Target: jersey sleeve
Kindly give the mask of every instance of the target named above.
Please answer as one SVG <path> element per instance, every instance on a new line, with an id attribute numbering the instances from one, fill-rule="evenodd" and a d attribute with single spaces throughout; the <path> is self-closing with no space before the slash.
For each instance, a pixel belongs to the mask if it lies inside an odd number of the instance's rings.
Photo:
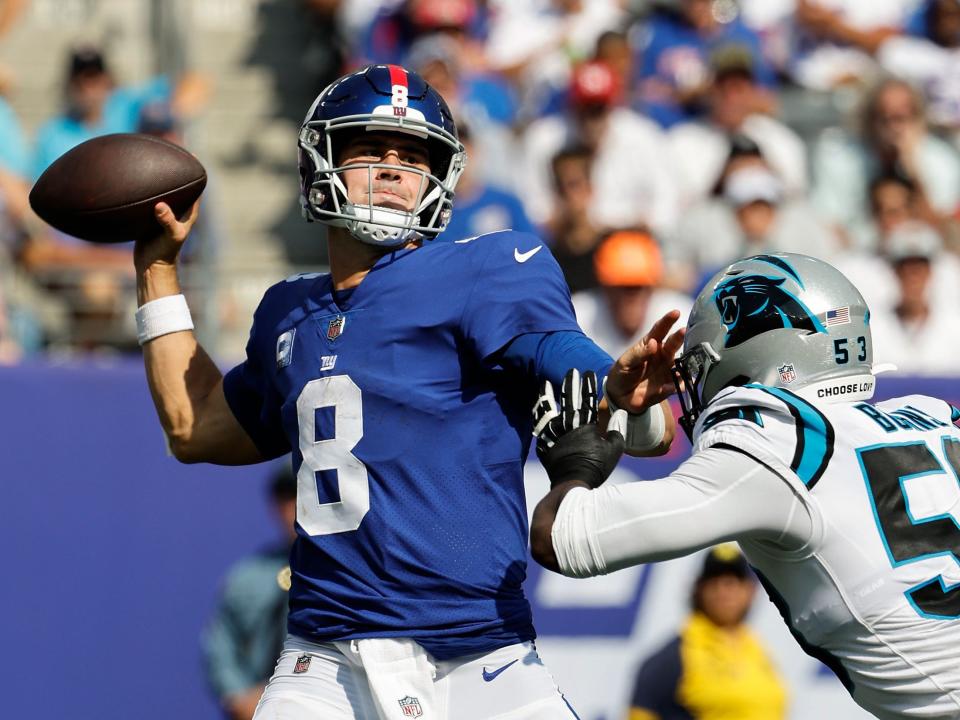
<path id="1" fill-rule="evenodd" d="M 479 357 L 486 359 L 521 334 L 566 331 L 581 332 L 576 320 L 568 287 L 560 268 L 550 251 L 538 237 L 523 233 L 509 232 L 492 235 L 483 243 L 486 255 L 480 263 L 462 314 L 461 325 L 464 335 L 475 348 Z"/>
<path id="2" fill-rule="evenodd" d="M 273 353 L 259 329 L 267 324 L 263 302 L 255 314 L 246 350 L 246 359 L 227 373 L 223 381 L 223 390 L 228 404 L 235 417 L 253 441 L 265 459 L 278 457 L 290 451 L 290 446 L 283 432 L 280 412 L 282 399 L 274 386 L 268 373 L 272 366 Z"/>
<path id="3" fill-rule="evenodd" d="M 727 446 L 749 455 L 778 471 L 789 470 L 784 476 L 789 480 L 795 476 L 805 488 L 812 488 L 823 475 L 834 452 L 835 432 L 830 420 L 812 403 L 785 389 L 762 386 L 754 384 L 722 391 L 709 405 L 699 420 L 694 433 L 694 451 L 717 446 Z"/>

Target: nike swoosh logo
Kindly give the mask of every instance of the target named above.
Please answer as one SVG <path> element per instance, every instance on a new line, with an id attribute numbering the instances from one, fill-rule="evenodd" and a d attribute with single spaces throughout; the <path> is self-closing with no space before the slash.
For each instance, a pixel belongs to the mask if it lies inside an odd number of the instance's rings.
<path id="1" fill-rule="evenodd" d="M 486 682 L 491 682 L 497 677 L 511 666 L 519 660 L 514 658 L 514 660 L 499 668 L 492 672 L 488 672 L 484 666 L 482 673 L 483 679 Z"/>
<path id="2" fill-rule="evenodd" d="M 532 257 L 538 252 L 542 249 L 543 245 L 539 245 L 533 249 L 523 253 L 520 252 L 518 248 L 515 248 L 514 254 L 515 260 L 519 263 L 524 263 Z"/>

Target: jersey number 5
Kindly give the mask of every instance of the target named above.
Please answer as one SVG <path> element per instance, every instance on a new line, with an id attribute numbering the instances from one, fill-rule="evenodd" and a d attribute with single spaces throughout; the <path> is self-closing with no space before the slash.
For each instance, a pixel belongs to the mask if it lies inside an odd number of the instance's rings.
<path id="1" fill-rule="evenodd" d="M 893 567 L 936 556 L 951 555 L 960 564 L 960 527 L 951 515 L 916 518 L 911 513 L 904 483 L 908 478 L 945 473 L 944 467 L 925 442 L 913 442 L 896 445 L 882 445 L 858 450 L 861 467 L 873 505 L 877 524 Z M 960 617 L 960 583 L 948 588 L 940 575 L 909 589 L 905 595 L 919 614 L 926 617 L 953 619 Z M 960 441 L 945 437 L 943 441 L 943 453 L 956 480 L 960 483 Z"/>
<path id="2" fill-rule="evenodd" d="M 312 380 L 305 385 L 297 400 L 297 411 L 299 430 L 299 446 L 303 459 L 297 475 L 297 523 L 311 536 L 323 535 L 356 530 L 369 509 L 369 480 L 366 466 L 351 452 L 363 436 L 361 389 L 347 376 L 341 375 Z M 336 470 L 340 496 L 337 502 L 319 503 L 316 472 Z M 333 406 L 335 414 L 335 437 L 328 439 L 316 440 L 316 410 Z"/>

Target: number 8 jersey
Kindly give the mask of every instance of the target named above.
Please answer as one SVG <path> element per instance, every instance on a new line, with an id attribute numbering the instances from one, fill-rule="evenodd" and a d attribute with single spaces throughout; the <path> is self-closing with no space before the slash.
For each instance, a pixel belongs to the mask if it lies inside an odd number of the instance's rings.
<path id="1" fill-rule="evenodd" d="M 464 241 L 433 244 L 383 255 L 359 285 L 347 293 L 334 292 L 329 274 L 293 278 L 268 290 L 254 318 L 246 361 L 225 376 L 224 390 L 231 409 L 266 458 L 291 451 L 298 480 L 297 537 L 291 554 L 290 632 L 314 642 L 369 637 L 412 637 L 439 660 L 484 652 L 534 638 L 530 609 L 523 592 L 528 535 L 522 469 L 532 435 L 529 413 L 537 390 L 534 379 L 498 368 L 495 355 L 518 334 L 578 330 L 564 277 L 549 251 L 530 235 L 502 232 Z"/>
<path id="2" fill-rule="evenodd" d="M 803 548 L 787 551 L 771 540 L 740 539 L 745 553 L 804 649 L 831 666 L 861 705 L 880 717 L 956 717 L 960 709 L 960 478 L 960 431 L 954 424 L 960 413 L 946 402 L 923 396 L 911 396 L 880 402 L 825 402 L 804 398 L 785 389 L 752 385 L 720 392 L 696 426 L 695 452 L 723 446 L 751 455 L 788 481 L 813 520 L 811 538 Z"/>

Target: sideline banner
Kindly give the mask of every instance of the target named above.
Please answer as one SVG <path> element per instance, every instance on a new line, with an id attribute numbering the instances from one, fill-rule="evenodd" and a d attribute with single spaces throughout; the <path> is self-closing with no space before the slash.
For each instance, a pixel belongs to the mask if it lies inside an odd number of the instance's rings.
<path id="1" fill-rule="evenodd" d="M 199 651 L 200 635 L 214 604 L 221 578 L 233 562 L 277 537 L 264 491 L 274 466 L 235 468 L 180 464 L 167 455 L 139 360 L 77 363 L 42 362 L 0 369 L 0 539 L 4 558 L 0 613 L 3 618 L 0 654 L 5 717 L 90 719 L 112 718 L 213 720 L 221 716 L 204 683 Z M 537 644 L 559 684 L 585 720 L 622 719 L 636 663 L 674 633 L 686 614 L 689 589 L 700 560 L 695 558 L 626 570 L 603 578 L 574 581 L 546 572 L 531 563 L 527 584 L 540 637 Z M 764 636 L 791 689 L 793 720 L 863 717 L 836 681 L 798 650 L 766 598 L 758 598 L 751 620 Z M 657 478 L 669 472 L 689 451 L 683 437 L 666 458 L 624 461 L 617 471 L 617 481 Z M 920 391 L 960 403 L 960 381 L 883 378 L 879 384 L 883 397 Z M 548 484 L 534 457 L 528 465 L 528 499 L 534 504 Z"/>

